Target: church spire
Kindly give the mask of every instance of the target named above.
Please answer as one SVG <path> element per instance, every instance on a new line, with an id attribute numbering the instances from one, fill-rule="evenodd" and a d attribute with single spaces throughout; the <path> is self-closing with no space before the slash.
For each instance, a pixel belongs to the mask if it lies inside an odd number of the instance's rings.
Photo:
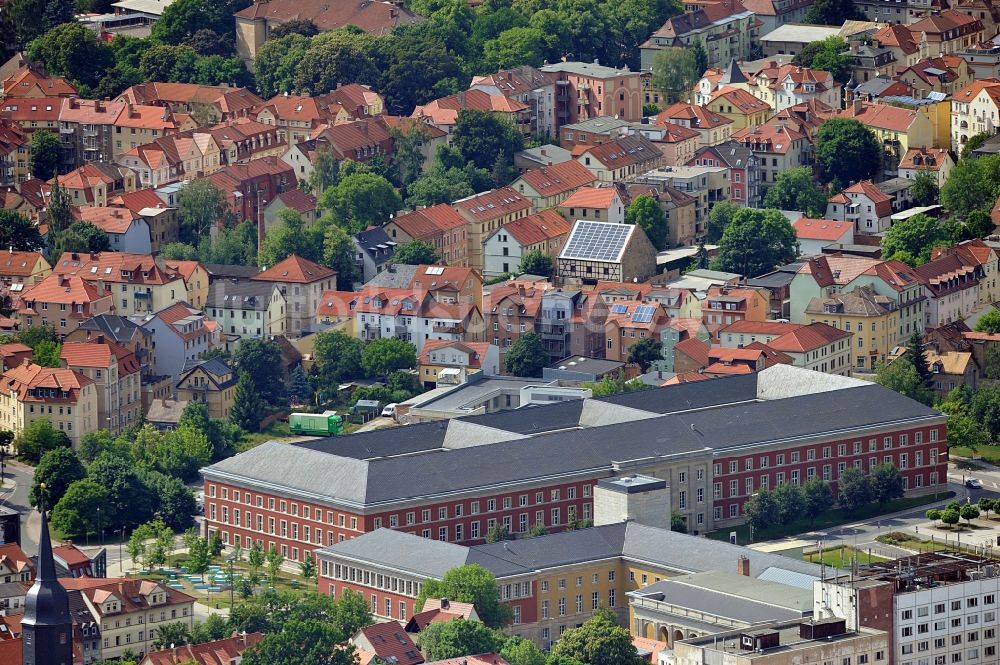
<path id="1" fill-rule="evenodd" d="M 34 584 L 26 594 L 22 622 L 22 665 L 72 665 L 72 623 L 69 611 L 68 594 L 57 577 L 45 509 L 40 504 L 41 522 L 40 544 Z"/>

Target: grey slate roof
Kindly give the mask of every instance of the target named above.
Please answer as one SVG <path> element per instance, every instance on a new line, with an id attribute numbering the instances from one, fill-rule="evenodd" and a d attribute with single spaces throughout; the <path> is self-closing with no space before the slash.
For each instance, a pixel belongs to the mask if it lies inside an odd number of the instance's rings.
<path id="1" fill-rule="evenodd" d="M 746 585 L 762 595 L 774 596 L 777 592 L 787 597 L 787 602 L 766 602 L 747 595 L 741 595 L 703 586 L 701 582 L 706 582 L 705 576 L 694 575 L 662 581 L 643 588 L 639 593 L 669 602 L 688 609 L 749 624 L 767 621 L 800 619 L 812 612 L 812 592 L 792 590 L 775 583 L 755 581 Z M 715 574 L 721 578 L 732 577 Z"/>
<path id="2" fill-rule="evenodd" d="M 248 279 L 258 274 L 260 271 L 256 266 L 249 266 L 222 264 L 202 264 L 212 280 L 223 278 L 235 278 Z"/>
<path id="3" fill-rule="evenodd" d="M 110 314 L 102 314 L 81 322 L 79 326 L 80 329 L 98 331 L 117 343 L 128 344 L 137 334 L 148 336 L 153 333 L 124 317 Z"/>
<path id="4" fill-rule="evenodd" d="M 268 307 L 273 291 L 276 287 L 274 283 L 248 280 L 218 279 L 211 283 L 205 308 L 234 309 L 252 311 L 266 311 Z"/>
<path id="5" fill-rule="evenodd" d="M 365 252 L 378 265 L 387 262 L 393 256 L 393 249 L 397 243 L 391 239 L 382 227 L 370 229 L 354 235 L 354 240 L 356 245 L 360 250 Z M 379 245 L 383 245 L 383 251 L 374 252 L 372 250 Z"/>
<path id="6" fill-rule="evenodd" d="M 385 270 L 375 276 L 365 284 L 365 287 L 400 288 L 407 288 L 415 277 L 418 266 L 402 264 L 395 264 L 391 270 Z"/>
<path id="7" fill-rule="evenodd" d="M 519 410 L 481 420 L 463 419 L 396 428 L 359 440 L 356 435 L 291 446 L 270 442 L 202 469 L 206 477 L 252 483 L 321 500 L 371 507 L 419 497 L 433 497 L 492 486 L 585 474 L 611 474 L 614 462 L 680 454 L 709 449 L 721 451 L 792 439 L 819 433 L 849 432 L 859 428 L 938 416 L 936 411 L 876 384 L 764 401 L 738 402 L 755 397 L 756 381 L 753 375 L 684 385 L 689 390 L 674 392 L 674 387 L 618 395 L 608 401 L 640 411 L 675 410 L 680 412 L 600 426 L 557 430 L 470 448 L 448 449 L 439 448 L 450 422 L 490 423 L 491 427 L 516 432 L 524 427 L 525 413 L 544 415 L 549 406 L 526 412 Z M 561 406 L 548 426 L 568 424 L 571 409 Z"/>
<path id="8" fill-rule="evenodd" d="M 498 578 L 516 576 L 556 567 L 616 557 L 647 563 L 689 574 L 713 571 L 734 572 L 740 556 L 749 556 L 753 578 L 767 570 L 777 569 L 817 579 L 820 575 L 820 566 L 775 554 L 757 552 L 727 543 L 628 522 L 612 524 L 540 536 L 468 547 L 420 537 L 414 534 L 382 528 L 320 550 L 329 556 L 344 557 L 431 578 L 440 578 L 447 570 L 460 565 L 476 563 L 488 569 Z M 773 582 L 759 587 L 771 588 Z"/>

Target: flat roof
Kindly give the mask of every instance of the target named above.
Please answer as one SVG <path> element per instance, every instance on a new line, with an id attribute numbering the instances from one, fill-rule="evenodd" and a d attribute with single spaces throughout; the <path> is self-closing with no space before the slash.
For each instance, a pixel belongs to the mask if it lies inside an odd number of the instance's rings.
<path id="1" fill-rule="evenodd" d="M 759 38 L 760 42 L 791 42 L 806 43 L 822 40 L 832 36 L 838 36 L 841 29 L 840 26 L 832 27 L 802 24 L 789 23 L 780 26 Z"/>

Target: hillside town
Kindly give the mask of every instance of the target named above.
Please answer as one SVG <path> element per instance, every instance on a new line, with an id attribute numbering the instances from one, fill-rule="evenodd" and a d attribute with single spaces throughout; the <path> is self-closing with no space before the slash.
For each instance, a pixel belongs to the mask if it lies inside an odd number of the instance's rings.
<path id="1" fill-rule="evenodd" d="M 0 665 L 1000 665 L 1000 7 L 983 0 L 0 0 Z"/>

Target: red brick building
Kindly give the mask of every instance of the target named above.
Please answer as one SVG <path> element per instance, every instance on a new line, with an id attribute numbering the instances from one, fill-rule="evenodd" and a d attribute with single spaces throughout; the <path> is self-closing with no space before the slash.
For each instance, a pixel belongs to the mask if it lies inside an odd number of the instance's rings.
<path id="1" fill-rule="evenodd" d="M 743 522 L 740 508 L 755 491 L 816 476 L 830 479 L 836 493 L 836 475 L 850 466 L 868 467 L 889 460 L 901 469 L 908 494 L 937 492 L 946 482 L 946 416 L 875 384 L 779 365 L 755 374 L 686 384 L 595 399 L 559 403 L 525 412 L 513 411 L 408 426 L 298 444 L 268 443 L 204 468 L 207 532 L 220 533 L 224 543 L 275 545 L 287 558 L 303 560 L 305 553 L 383 527 L 462 544 L 480 543 L 492 525 L 503 525 L 513 534 L 524 533 L 535 522 L 557 532 L 573 521 L 593 518 L 593 488 L 599 479 L 639 472 L 668 481 L 672 508 L 686 517 L 690 531 L 703 532 Z"/>

